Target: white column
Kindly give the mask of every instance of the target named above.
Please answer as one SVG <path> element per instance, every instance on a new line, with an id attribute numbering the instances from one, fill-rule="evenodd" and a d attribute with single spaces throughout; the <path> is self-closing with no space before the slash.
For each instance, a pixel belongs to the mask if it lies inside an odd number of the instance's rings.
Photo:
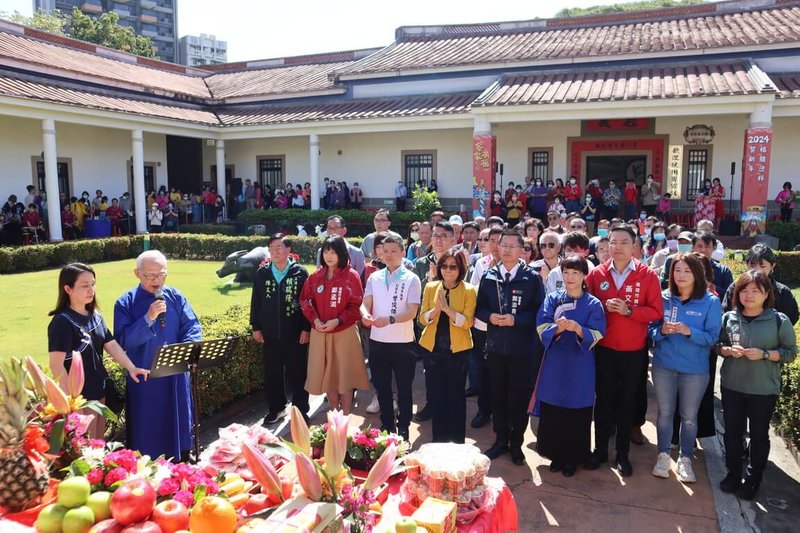
<path id="1" fill-rule="evenodd" d="M 51 242 L 59 242 L 63 240 L 61 222 L 61 215 L 60 194 L 58 186 L 56 133 L 54 121 L 50 119 L 44 119 L 42 125 L 45 178 L 45 189 L 48 205 L 48 228 Z"/>
<path id="2" fill-rule="evenodd" d="M 309 180 L 311 184 L 311 209 L 316 210 L 320 209 L 320 195 L 319 172 L 319 137 L 316 133 L 309 136 L 310 143 L 309 147 L 310 167 L 310 175 Z"/>
<path id="3" fill-rule="evenodd" d="M 224 211 L 226 216 L 228 211 L 226 192 L 225 165 L 225 145 L 224 140 L 216 140 L 216 184 L 217 194 L 221 196 L 226 202 L 226 206 Z"/>
<path id="4" fill-rule="evenodd" d="M 773 105 L 772 101 L 759 103 L 749 117 L 749 127 L 772 127 Z"/>
<path id="5" fill-rule="evenodd" d="M 492 125 L 488 118 L 484 116 L 480 115 L 474 115 L 474 135 L 488 135 L 492 134 Z"/>
<path id="6" fill-rule="evenodd" d="M 144 166 L 143 133 L 139 128 L 131 132 L 132 136 L 133 175 L 134 189 L 133 194 L 136 230 L 137 234 L 142 234 L 147 233 L 147 205 L 145 193 Z"/>

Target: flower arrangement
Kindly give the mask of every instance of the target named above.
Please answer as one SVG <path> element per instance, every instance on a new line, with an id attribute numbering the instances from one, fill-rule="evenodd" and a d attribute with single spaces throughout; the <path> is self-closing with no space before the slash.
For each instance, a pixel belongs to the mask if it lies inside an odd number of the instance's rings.
<path id="1" fill-rule="evenodd" d="M 296 408 L 292 407 L 290 426 L 292 442 L 285 442 L 284 446 L 292 453 L 297 480 L 305 496 L 311 501 L 336 503 L 342 507 L 345 520 L 353 532 L 370 532 L 380 516 L 379 506 L 375 505 L 375 490 L 382 486 L 396 470 L 398 446 L 396 440 L 383 439 L 385 446 L 363 484 L 357 485 L 345 461 L 348 450 L 350 417 L 337 410 L 329 411 L 327 424 L 324 428 L 325 438 L 320 457 L 314 459 L 312 451 L 312 434 L 301 414 Z M 367 430 L 369 437 L 362 432 L 363 437 L 376 440 L 379 435 Z M 370 446 L 377 450 L 377 440 L 375 446 L 366 442 L 358 446 Z M 315 438 L 320 438 L 318 430 Z"/>
<path id="2" fill-rule="evenodd" d="M 232 424 L 224 428 L 219 429 L 219 438 L 200 454 L 200 464 L 210 466 L 229 473 L 242 473 L 248 467 L 242 451 L 242 444 L 246 442 L 263 450 L 267 444 L 279 444 L 280 440 L 272 432 L 260 425 L 248 426 L 240 424 Z M 277 467 L 277 463 L 272 463 Z"/>
<path id="3" fill-rule="evenodd" d="M 397 447 L 397 457 L 401 457 L 408 453 L 410 446 L 408 442 L 398 435 L 383 431 L 376 428 L 368 427 L 354 434 L 348 441 L 348 458 L 370 464 L 379 459 L 390 445 L 393 444 Z"/>
<path id="4" fill-rule="evenodd" d="M 123 448 L 120 443 L 109 443 L 99 446 L 86 446 L 81 449 L 81 455 L 70 464 L 68 471 L 70 475 L 86 477 L 92 486 L 92 491 L 107 490 L 112 492 L 127 482 L 136 479 L 145 479 L 156 490 L 160 502 L 172 498 L 190 507 L 203 496 L 219 493 L 219 479 L 210 475 L 204 470 L 198 467 L 183 463 L 174 463 L 162 457 L 153 460 L 148 456 L 143 456 L 140 452 Z"/>

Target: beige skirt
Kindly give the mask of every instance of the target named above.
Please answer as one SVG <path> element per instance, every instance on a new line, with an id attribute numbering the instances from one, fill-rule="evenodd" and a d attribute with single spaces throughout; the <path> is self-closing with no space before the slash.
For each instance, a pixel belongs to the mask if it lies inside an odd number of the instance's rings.
<path id="1" fill-rule="evenodd" d="M 353 325 L 347 329 L 334 333 L 322 333 L 312 328 L 310 341 L 307 374 L 305 389 L 311 394 L 323 394 L 331 390 L 335 390 L 341 394 L 351 393 L 354 389 L 369 390 L 371 386 L 367 375 L 363 352 L 357 326 Z"/>

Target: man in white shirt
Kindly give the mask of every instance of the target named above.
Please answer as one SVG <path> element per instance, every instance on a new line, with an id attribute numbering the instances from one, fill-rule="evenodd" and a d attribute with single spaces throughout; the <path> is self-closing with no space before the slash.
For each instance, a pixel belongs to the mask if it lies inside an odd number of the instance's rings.
<path id="1" fill-rule="evenodd" d="M 551 270 L 557 268 L 560 263 L 560 259 L 559 255 L 561 248 L 561 235 L 547 228 L 539 237 L 539 248 L 543 258 L 532 263 L 532 268 L 541 276 L 543 280 L 547 280 Z"/>
<path id="2" fill-rule="evenodd" d="M 581 231 L 574 231 L 563 236 L 562 245 L 564 249 L 564 258 L 573 255 L 578 255 L 582 257 L 587 258 L 589 254 L 589 240 L 585 233 Z M 550 271 L 546 279 L 545 288 L 546 294 L 563 289 L 563 276 L 560 264 Z M 593 270 L 594 266 L 592 263 L 587 261 L 589 272 Z"/>
<path id="3" fill-rule="evenodd" d="M 386 267 L 372 274 L 367 281 L 361 310 L 362 320 L 366 326 L 370 327 L 370 368 L 380 407 L 381 429 L 397 433 L 408 441 L 412 409 L 412 386 L 416 364 L 414 349 L 415 340 L 413 323 L 421 301 L 421 283 L 415 273 L 402 266 L 404 247 L 402 239 L 398 236 L 389 235 L 383 240 L 382 257 Z M 395 379 L 398 402 L 398 413 L 396 419 L 392 393 L 392 374 Z"/>
<path id="4" fill-rule="evenodd" d="M 396 209 L 399 211 L 405 211 L 406 201 L 408 195 L 408 191 L 406 186 L 402 181 L 398 181 L 396 188 L 395 186 Z"/>
<path id="5" fill-rule="evenodd" d="M 364 255 L 365 261 L 371 261 L 373 257 L 374 240 L 375 236 L 378 232 L 385 232 L 395 236 L 400 237 L 398 234 L 389 230 L 391 223 L 391 216 L 388 210 L 384 209 L 380 209 L 376 213 L 373 220 L 375 231 L 367 235 L 362 242 L 361 249 Z"/>
<path id="6" fill-rule="evenodd" d="M 715 234 L 714 224 L 712 221 L 705 219 L 697 222 L 697 233 L 706 232 L 711 234 Z M 717 261 L 721 261 L 724 257 L 724 246 L 722 242 L 717 238 L 715 249 L 711 254 L 711 258 Z"/>

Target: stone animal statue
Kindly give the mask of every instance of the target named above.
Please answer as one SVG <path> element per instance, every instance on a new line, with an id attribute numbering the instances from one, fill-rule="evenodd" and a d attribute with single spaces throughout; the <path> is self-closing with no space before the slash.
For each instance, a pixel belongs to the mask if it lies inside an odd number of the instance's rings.
<path id="1" fill-rule="evenodd" d="M 327 238 L 327 232 L 325 227 L 319 224 L 315 226 L 315 232 L 317 236 L 317 237 L 324 238 L 322 239 Z"/>
<path id="2" fill-rule="evenodd" d="M 304 225 L 300 224 L 299 224 L 296 226 L 298 230 L 298 236 L 302 237 L 306 237 L 307 235 L 307 233 L 304 227 Z"/>
<path id="3" fill-rule="evenodd" d="M 253 283 L 256 271 L 261 263 L 270 257 L 269 251 L 267 247 L 257 247 L 250 250 L 242 250 L 234 252 L 228 255 L 222 267 L 216 272 L 219 278 L 223 278 L 235 274 L 234 282 L 243 283 Z"/>

